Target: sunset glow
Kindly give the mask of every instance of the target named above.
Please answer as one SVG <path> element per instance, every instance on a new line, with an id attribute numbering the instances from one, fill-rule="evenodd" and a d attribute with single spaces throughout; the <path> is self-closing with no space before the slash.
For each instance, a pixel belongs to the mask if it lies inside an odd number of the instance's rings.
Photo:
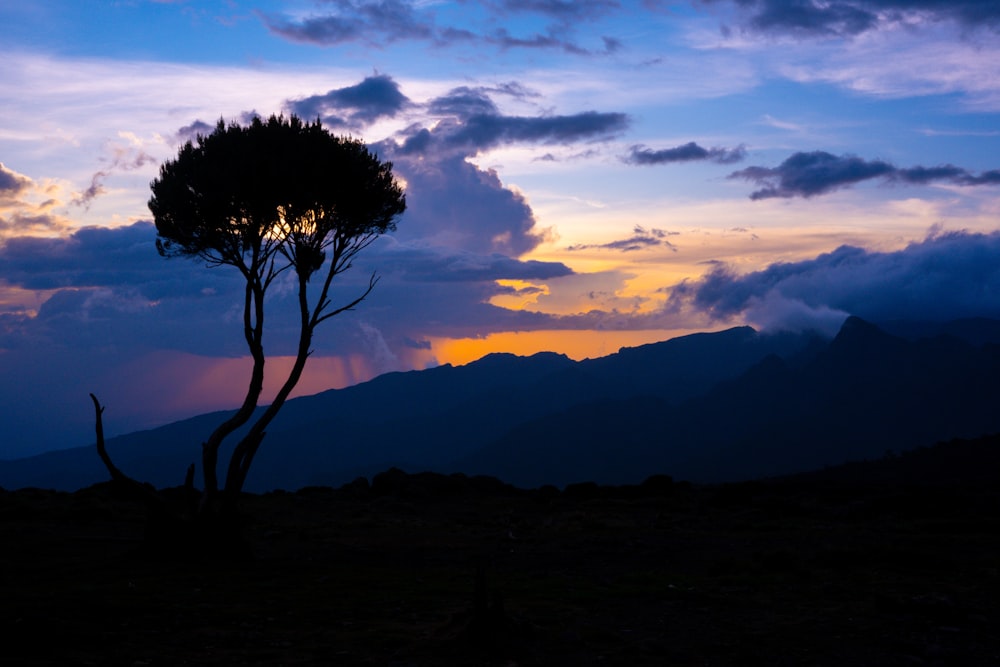
<path id="1" fill-rule="evenodd" d="M 692 330 L 659 330 L 641 331 L 554 331 L 508 332 L 492 334 L 481 339 L 470 338 L 431 340 L 438 362 L 461 366 L 494 352 L 504 352 L 524 356 L 529 356 L 540 352 L 557 351 L 575 360 L 600 357 L 615 353 L 624 347 L 634 347 L 692 333 Z"/>
<path id="2" fill-rule="evenodd" d="M 553 351 L 581 360 L 687 333 L 744 324 L 775 329 L 830 328 L 849 313 L 878 318 L 1000 316 L 994 243 L 1000 231 L 1000 11 L 981 3 L 796 2 L 719 0 L 453 3 L 288 0 L 98 3 L 44 0 L 0 7 L 0 109 L 0 404 L 19 406 L 1 457 L 81 444 L 90 437 L 87 392 L 100 391 L 110 405 L 109 429 L 148 425 L 239 404 L 249 370 L 241 328 L 239 275 L 157 255 L 148 198 L 160 165 L 221 120 L 241 123 L 274 113 L 320 119 L 331 132 L 363 138 L 407 188 L 407 210 L 394 233 L 377 239 L 334 284 L 333 303 L 350 303 L 377 274 L 378 286 L 360 306 L 321 326 L 296 396 L 342 387 L 388 372 L 470 362 L 488 353 Z M 282 278 L 272 287 L 264 345 L 268 356 L 267 397 L 282 383 L 297 339 L 294 288 Z M 63 415 L 38 432 L 31 424 L 57 410 Z"/>

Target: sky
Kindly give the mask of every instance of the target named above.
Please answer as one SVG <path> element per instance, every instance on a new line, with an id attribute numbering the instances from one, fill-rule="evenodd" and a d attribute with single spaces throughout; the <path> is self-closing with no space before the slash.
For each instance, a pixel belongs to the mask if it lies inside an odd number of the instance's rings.
<path id="1" fill-rule="evenodd" d="M 240 404 L 251 368 L 241 333 L 241 285 L 234 271 L 158 255 L 148 198 L 160 165 L 217 123 L 281 114 L 320 120 L 332 132 L 365 140 L 405 186 L 408 208 L 394 233 L 378 238 L 336 282 L 335 299 L 348 304 L 377 272 L 381 280 L 366 301 L 320 326 L 298 395 L 347 386 L 387 372 L 466 363 L 490 352 L 558 351 L 580 360 L 683 334 L 748 324 L 760 330 L 813 329 L 833 334 L 849 313 L 872 320 L 1000 317 L 1000 8 L 995 0 L 493 0 L 475 2 L 332 0 L 41 0 L 0 4 L 0 415 L 0 459 L 93 442 L 92 391 L 106 404 L 105 428 L 110 436 Z M 267 391 L 272 395 L 290 364 L 297 335 L 292 286 L 279 283 L 272 288 L 267 332 Z"/>

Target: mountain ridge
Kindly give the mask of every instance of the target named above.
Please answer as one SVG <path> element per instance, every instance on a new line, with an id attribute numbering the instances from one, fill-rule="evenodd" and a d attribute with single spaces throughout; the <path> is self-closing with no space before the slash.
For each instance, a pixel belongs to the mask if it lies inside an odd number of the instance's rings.
<path id="1" fill-rule="evenodd" d="M 898 450 L 1000 429 L 991 408 L 1000 397 L 994 378 L 1000 370 L 1000 326 L 990 320 L 978 327 L 966 324 L 964 338 L 949 333 L 913 340 L 891 334 L 866 321 L 849 317 L 832 341 L 813 334 L 762 334 L 746 327 L 680 337 L 578 362 L 552 352 L 525 357 L 496 353 L 469 364 L 387 374 L 356 386 L 290 400 L 273 424 L 248 479 L 248 491 L 339 484 L 392 467 L 494 475 L 519 485 L 563 484 L 587 480 L 612 483 L 636 482 L 655 472 L 693 480 L 720 481 L 803 470 L 815 463 L 840 463 L 856 455 L 870 455 L 876 443 Z M 177 485 L 191 461 L 200 466 L 199 444 L 226 413 L 212 413 L 108 440 L 108 448 L 120 468 L 159 487 Z M 0 487 L 79 488 L 107 478 L 92 445 L 0 463 Z M 906 424 L 907 406 L 920 405 L 911 425 Z M 881 399 L 882 420 L 869 413 Z M 948 411 L 934 408 L 934 401 L 948 404 Z M 910 395 L 918 387 L 926 396 Z"/>

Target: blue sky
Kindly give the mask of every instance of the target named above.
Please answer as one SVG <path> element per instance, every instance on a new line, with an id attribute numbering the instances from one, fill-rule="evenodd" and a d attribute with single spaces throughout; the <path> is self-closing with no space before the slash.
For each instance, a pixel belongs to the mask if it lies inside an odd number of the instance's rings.
<path id="1" fill-rule="evenodd" d="M 91 437 L 90 390 L 108 404 L 108 431 L 123 432 L 238 403 L 249 370 L 240 338 L 236 276 L 156 255 L 147 199 L 159 164 L 216 121 L 280 113 L 318 117 L 333 131 L 361 137 L 394 165 L 407 190 L 409 208 L 395 233 L 371 247 L 338 286 L 347 301 L 375 270 L 383 279 L 365 304 L 322 327 L 300 394 L 350 384 L 382 372 L 464 362 L 491 351 L 555 350 L 582 358 L 687 332 L 745 324 L 771 329 L 811 327 L 832 332 L 849 312 L 873 319 L 1000 316 L 1000 4 L 969 0 L 658 0 L 326 1 L 39 2 L 0 5 L 0 399 L 8 429 L 0 458 L 86 443 Z M 295 333 L 277 317 L 266 341 L 277 384 Z M 289 304 L 279 289 L 272 308 L 280 315 Z"/>

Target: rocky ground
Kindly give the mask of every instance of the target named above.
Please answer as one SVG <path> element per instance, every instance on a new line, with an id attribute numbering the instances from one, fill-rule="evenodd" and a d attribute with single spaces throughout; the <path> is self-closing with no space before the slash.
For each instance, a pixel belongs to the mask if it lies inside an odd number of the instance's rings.
<path id="1" fill-rule="evenodd" d="M 1000 665 L 1000 488 L 994 479 L 904 480 L 852 473 L 699 488 L 657 477 L 642 487 L 601 488 L 590 484 L 519 491 L 493 480 L 391 473 L 349 487 L 247 496 L 242 506 L 253 558 L 232 562 L 149 553 L 143 549 L 144 512 L 101 485 L 70 494 L 36 490 L 0 491 L 0 622 L 5 650 L 23 665 L 907 665 Z"/>

